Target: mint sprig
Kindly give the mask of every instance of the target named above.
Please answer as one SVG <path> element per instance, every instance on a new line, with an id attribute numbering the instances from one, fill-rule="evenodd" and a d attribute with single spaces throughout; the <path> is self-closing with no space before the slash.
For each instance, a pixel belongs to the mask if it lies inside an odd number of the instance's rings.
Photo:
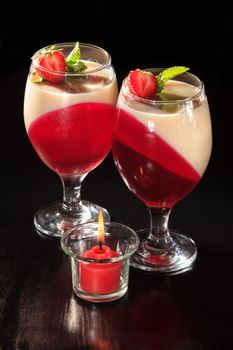
<path id="1" fill-rule="evenodd" d="M 45 79 L 42 77 L 38 75 L 39 76 L 35 76 L 37 77 L 33 79 L 33 82 L 36 83 L 41 83 L 45 82 Z"/>
<path id="2" fill-rule="evenodd" d="M 70 53 L 65 60 L 66 62 L 66 70 L 69 72 L 80 72 L 86 69 L 87 67 L 84 62 L 83 62 L 80 60 L 81 54 L 79 46 L 79 42 L 77 42 L 74 48 Z"/>
<path id="3" fill-rule="evenodd" d="M 161 92 L 164 87 L 166 82 L 171 79 L 178 75 L 179 75 L 189 70 L 189 68 L 184 66 L 174 66 L 164 70 L 156 77 L 157 79 L 157 92 Z"/>

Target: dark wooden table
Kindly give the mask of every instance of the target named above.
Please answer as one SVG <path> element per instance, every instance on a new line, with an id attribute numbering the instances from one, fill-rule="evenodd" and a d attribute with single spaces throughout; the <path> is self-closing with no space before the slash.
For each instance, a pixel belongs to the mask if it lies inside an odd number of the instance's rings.
<path id="1" fill-rule="evenodd" d="M 62 194 L 60 179 L 42 164 L 28 141 L 23 122 L 23 98 L 27 68 L 22 68 L 2 75 L 0 80 L 1 96 L 1 200 L 0 223 L 0 350 L 20 349 L 47 350 L 63 349 L 98 350 L 180 350 L 233 349 L 233 298 L 232 271 L 233 267 L 232 172 L 232 105 L 233 101 L 232 82 L 220 79 L 220 69 L 209 65 L 192 71 L 197 74 L 205 81 L 212 115 L 214 142 L 213 153 L 208 169 L 198 187 L 184 200 L 175 207 L 171 215 L 170 226 L 192 237 L 196 242 L 198 249 L 198 257 L 192 270 L 173 276 L 142 273 L 131 268 L 128 293 L 120 300 L 106 304 L 95 304 L 82 301 L 73 294 L 71 284 L 70 261 L 61 250 L 59 242 L 42 238 L 35 233 L 33 226 L 33 215 L 38 208 L 60 198 Z M 135 229 L 148 225 L 148 215 L 145 206 L 129 192 L 117 172 L 110 156 L 95 170 L 89 174 L 83 183 L 82 197 L 107 207 L 114 221 L 121 222 Z"/>

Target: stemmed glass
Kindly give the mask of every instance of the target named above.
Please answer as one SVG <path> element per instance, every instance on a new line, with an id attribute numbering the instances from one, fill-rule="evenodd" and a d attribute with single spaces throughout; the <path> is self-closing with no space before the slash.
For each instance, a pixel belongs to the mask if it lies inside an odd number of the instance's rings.
<path id="1" fill-rule="evenodd" d="M 118 99 L 116 125 L 113 136 L 113 155 L 117 168 L 125 183 L 132 192 L 148 206 L 150 214 L 150 227 L 139 231 L 140 245 L 138 250 L 131 259 L 131 264 L 135 267 L 146 271 L 173 272 L 188 268 L 196 258 L 197 253 L 196 246 L 193 240 L 185 235 L 169 230 L 168 225 L 169 215 L 173 206 L 191 192 L 200 180 L 207 166 L 211 154 L 212 140 L 211 122 L 207 98 L 205 92 L 203 83 L 198 77 L 186 72 L 168 81 L 163 91 L 150 100 L 138 97 L 130 91 L 128 76 L 123 82 Z M 153 74 L 158 75 L 162 69 L 149 69 Z"/>
<path id="2" fill-rule="evenodd" d="M 63 185 L 63 201 L 52 204 L 46 208 L 42 208 L 35 214 L 34 221 L 35 228 L 39 234 L 54 237 L 60 237 L 64 231 L 78 224 L 98 219 L 99 206 L 86 201 L 81 201 L 80 194 L 81 184 L 86 175 L 100 164 L 108 154 L 111 148 L 115 108 L 118 92 L 116 77 L 109 53 L 99 47 L 89 44 L 80 44 L 81 59 L 88 68 L 80 72 L 53 72 L 39 64 L 38 57 L 50 47 L 41 49 L 33 55 L 25 90 L 24 111 L 24 117 L 26 130 L 33 147 L 43 162 L 60 177 Z M 61 51 L 66 58 L 75 47 L 75 43 L 61 43 L 55 45 L 57 51 Z M 53 74 L 53 82 L 37 80 L 37 72 L 42 70 L 46 74 Z M 103 209 L 105 220 L 110 220 L 107 210 Z"/>

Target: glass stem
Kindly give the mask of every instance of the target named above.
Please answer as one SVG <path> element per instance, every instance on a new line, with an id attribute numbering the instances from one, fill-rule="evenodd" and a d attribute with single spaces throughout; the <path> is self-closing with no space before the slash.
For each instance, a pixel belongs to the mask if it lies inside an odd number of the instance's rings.
<path id="1" fill-rule="evenodd" d="M 171 209 L 169 208 L 156 208 L 152 207 L 154 208 L 149 208 L 150 218 L 150 231 L 149 235 L 147 239 L 147 244 L 153 248 L 160 249 L 167 249 L 171 248 L 174 242 L 173 241 L 169 233 L 168 226 L 168 222 Z"/>
<path id="2" fill-rule="evenodd" d="M 66 212 L 72 214 L 76 214 L 80 213 L 82 207 L 81 196 L 80 194 L 81 190 L 81 184 L 84 177 L 85 176 L 76 176 L 74 177 L 69 177 L 61 178 L 63 186 L 63 198 L 62 209 Z"/>

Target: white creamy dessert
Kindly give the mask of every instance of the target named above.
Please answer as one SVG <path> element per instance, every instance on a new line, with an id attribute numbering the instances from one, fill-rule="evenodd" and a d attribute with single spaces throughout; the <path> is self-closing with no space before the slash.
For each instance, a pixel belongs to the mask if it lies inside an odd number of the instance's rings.
<path id="1" fill-rule="evenodd" d="M 106 103 L 114 105 L 116 104 L 118 90 L 116 77 L 112 67 L 91 73 L 90 73 L 90 77 L 96 77 L 100 81 L 94 82 L 89 82 L 82 83 L 82 87 L 81 92 L 70 92 L 67 88 L 67 91 L 58 84 L 44 83 L 37 83 L 33 81 L 33 71 L 29 76 L 26 84 L 24 104 L 24 119 L 27 132 L 31 123 L 37 118 L 48 112 L 58 109 L 73 105 L 78 103 L 89 102 Z M 85 76 L 86 71 L 87 73 L 100 68 L 100 64 L 96 62 L 84 61 L 88 68 L 83 73 L 79 73 L 79 77 Z"/>
<path id="2" fill-rule="evenodd" d="M 152 133 L 153 131 L 171 146 L 191 164 L 201 177 L 207 166 L 210 157 L 212 144 L 211 119 L 207 100 L 206 96 L 198 88 L 186 83 L 178 81 L 170 80 L 164 85 L 163 94 L 168 94 L 181 96 L 187 98 L 187 103 L 183 103 L 178 100 L 167 104 L 161 109 L 162 103 L 151 100 L 151 103 L 144 103 L 138 98 L 130 98 L 128 88 L 126 82 L 121 91 L 118 101 L 118 107 L 124 110 L 135 117 L 139 121 L 145 125 Z"/>

